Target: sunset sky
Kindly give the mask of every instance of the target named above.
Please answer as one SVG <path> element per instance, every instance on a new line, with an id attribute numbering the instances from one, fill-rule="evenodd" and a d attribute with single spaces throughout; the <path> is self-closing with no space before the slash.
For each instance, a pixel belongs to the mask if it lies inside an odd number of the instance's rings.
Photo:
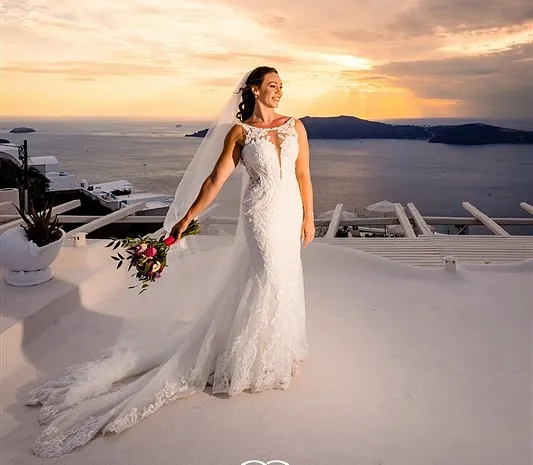
<path id="1" fill-rule="evenodd" d="M 217 0 L 2 0 L 1 56 L 1 116 L 125 116 L 149 118 L 207 118 L 214 117 L 246 70 L 262 65 L 277 67 L 286 91 L 278 112 L 299 116 L 328 116 L 344 114 L 376 119 L 414 117 L 504 117 L 533 118 L 533 5 L 531 0 L 372 0 L 336 0 L 329 5 L 323 0 Z"/>

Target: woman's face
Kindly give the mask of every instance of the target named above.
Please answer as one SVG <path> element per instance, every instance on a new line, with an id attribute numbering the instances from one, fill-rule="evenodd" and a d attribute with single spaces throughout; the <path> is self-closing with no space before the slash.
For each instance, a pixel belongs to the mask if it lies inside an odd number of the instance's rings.
<path id="1" fill-rule="evenodd" d="M 280 78 L 277 73 L 273 72 L 265 75 L 263 81 L 259 90 L 258 100 L 268 107 L 277 108 L 280 100 L 283 94 L 282 87 L 282 83 Z"/>

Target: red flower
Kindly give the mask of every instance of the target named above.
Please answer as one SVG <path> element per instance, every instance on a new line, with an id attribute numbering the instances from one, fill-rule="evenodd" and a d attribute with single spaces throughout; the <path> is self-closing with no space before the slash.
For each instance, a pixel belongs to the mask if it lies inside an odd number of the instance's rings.
<path id="1" fill-rule="evenodd" d="M 157 253 L 157 251 L 155 247 L 151 246 L 152 247 L 147 248 L 145 252 L 145 256 L 150 257 L 154 257 Z"/>
<path id="2" fill-rule="evenodd" d="M 175 243 L 176 241 L 175 237 L 171 236 L 170 236 L 165 239 L 164 240 L 164 244 L 169 247 Z"/>

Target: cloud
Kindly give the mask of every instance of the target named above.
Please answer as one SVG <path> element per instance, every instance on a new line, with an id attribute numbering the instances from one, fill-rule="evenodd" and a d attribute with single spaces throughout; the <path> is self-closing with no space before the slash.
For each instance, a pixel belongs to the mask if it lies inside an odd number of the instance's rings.
<path id="1" fill-rule="evenodd" d="M 25 63 L 3 66 L 3 72 L 9 73 L 28 74 L 36 74 L 40 75 L 53 74 L 68 76 L 70 78 L 78 78 L 83 77 L 83 80 L 89 80 L 94 77 L 125 76 L 138 76 L 145 75 L 149 76 L 160 75 L 176 75 L 180 70 L 175 67 L 150 65 L 148 64 L 131 64 L 107 62 L 100 62 L 80 61 L 78 62 L 71 61 L 67 62 L 55 62 Z"/>
<path id="2" fill-rule="evenodd" d="M 448 33 L 454 34 L 473 33 L 483 31 L 491 31 L 508 29 L 508 33 L 514 28 L 530 24 L 533 20 L 533 3 L 529 0 L 426 0 L 410 7 L 393 17 L 388 24 L 391 33 L 399 33 L 410 37 L 417 36 L 424 36 Z"/>
<path id="3" fill-rule="evenodd" d="M 290 40 L 297 43 L 307 42 L 312 48 L 316 43 L 315 38 L 319 38 L 318 49 L 336 51 L 342 48 L 346 53 L 371 59 L 378 63 L 369 70 L 340 70 L 340 78 L 352 84 L 352 88 L 372 92 L 382 92 L 382 96 L 395 95 L 390 89 L 404 89 L 419 98 L 437 104 L 440 100 L 447 109 L 453 106 L 460 115 L 491 115 L 533 117 L 533 87 L 532 82 L 533 5 L 530 0 L 440 0 L 396 2 L 381 0 L 362 9 L 358 3 L 339 0 L 334 7 L 326 7 L 323 3 L 295 0 L 283 10 L 287 15 L 277 28 Z M 342 93 L 332 91 L 327 98 L 344 98 Z M 281 1 L 275 0 L 268 5 L 273 8 L 280 8 Z M 294 15 L 295 10 L 305 11 L 305 15 Z M 359 91 L 357 103 L 361 103 L 361 91 Z M 335 20 L 329 20 L 337 9 Z"/>
<path id="4" fill-rule="evenodd" d="M 511 116 L 533 118 L 533 61 L 529 59 L 533 54 L 533 44 L 523 44 L 501 52 L 497 52 L 475 57 L 459 57 L 437 60 L 422 60 L 410 62 L 393 62 L 376 67 L 374 71 L 387 78 L 390 83 L 400 83 L 404 87 L 411 90 L 419 97 L 427 99 L 442 99 L 456 101 L 458 110 L 462 115 L 489 115 L 507 117 Z"/>
<path id="5" fill-rule="evenodd" d="M 291 57 L 285 54 L 283 44 L 277 41 L 269 28 L 256 23 L 245 10 L 206 0 L 160 0 L 155 4 L 147 0 L 123 1 L 92 0 L 91 2 L 42 0 L 22 0 L 6 3 L 3 19 L 3 73 L 53 74 L 94 76 L 117 75 L 161 76 L 174 73 L 184 86 L 211 77 L 215 71 L 222 76 L 231 76 L 257 65 L 258 60 L 284 64 L 290 63 Z"/>
<path id="6" fill-rule="evenodd" d="M 68 80 L 74 82 L 92 82 L 96 80 L 94 78 L 78 77 L 69 77 Z"/>
<path id="7" fill-rule="evenodd" d="M 222 54 L 212 53 L 207 53 L 199 56 L 200 58 L 217 61 L 223 61 L 244 59 L 248 61 L 253 60 L 260 62 L 276 64 L 290 64 L 295 62 L 296 60 L 294 56 L 284 55 L 280 55 L 256 53 L 240 53 L 226 53 Z"/>
<path id="8" fill-rule="evenodd" d="M 211 99 L 202 107 L 204 111 L 238 82 L 244 71 L 259 65 L 276 66 L 286 86 L 286 100 L 302 107 L 310 100 L 318 102 L 317 110 L 334 112 L 337 107 L 345 112 L 366 105 L 370 114 L 378 114 L 381 108 L 388 107 L 387 116 L 398 110 L 405 117 L 413 104 L 421 116 L 426 111 L 448 111 L 455 106 L 457 112 L 512 113 L 515 107 L 520 114 L 529 114 L 531 65 L 533 36 L 533 7 L 528 0 L 402 0 L 374 0 L 365 4 L 351 0 L 338 0 L 333 4 L 315 0 L 271 0 L 267 3 L 252 3 L 247 0 L 101 0 L 3 0 L 3 94 L 18 88 L 17 80 L 22 78 L 27 86 L 61 89 L 67 82 L 74 96 L 83 89 L 87 100 L 115 94 L 148 101 L 154 95 L 164 100 L 169 93 L 194 100 L 211 90 Z M 354 103 L 346 104 L 348 95 Z"/>

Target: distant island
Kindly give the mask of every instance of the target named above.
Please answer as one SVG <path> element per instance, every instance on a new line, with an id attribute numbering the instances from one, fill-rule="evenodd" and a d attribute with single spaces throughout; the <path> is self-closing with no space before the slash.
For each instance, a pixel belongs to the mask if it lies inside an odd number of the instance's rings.
<path id="1" fill-rule="evenodd" d="M 533 131 L 525 131 L 499 127 L 481 123 L 474 123 L 455 125 L 422 126 L 416 125 L 396 125 L 370 121 L 351 116 L 323 117 L 306 117 L 300 118 L 306 129 L 309 139 L 400 139 L 423 140 L 433 143 L 460 145 L 507 144 L 533 144 Z M 192 134 L 186 134 L 186 137 L 204 137 L 209 129 L 204 129 Z"/>
<path id="2" fill-rule="evenodd" d="M 24 127 L 16 127 L 18 128 L 14 128 L 8 132 L 18 134 L 23 133 L 29 133 L 36 132 L 36 130 L 32 128 Z"/>

